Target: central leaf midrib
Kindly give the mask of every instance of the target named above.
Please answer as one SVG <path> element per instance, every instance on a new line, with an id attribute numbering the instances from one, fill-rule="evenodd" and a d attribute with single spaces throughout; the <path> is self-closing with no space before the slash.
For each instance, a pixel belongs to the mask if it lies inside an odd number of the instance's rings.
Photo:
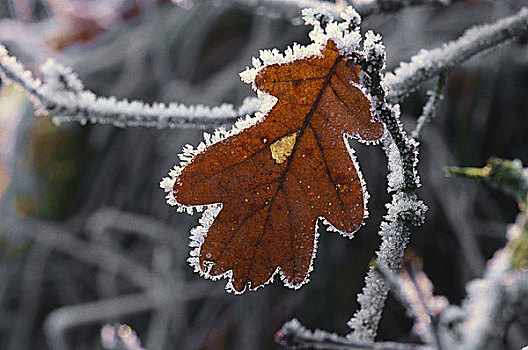
<path id="1" fill-rule="evenodd" d="M 268 225 L 272 206 L 278 194 L 282 189 L 293 158 L 294 157 L 299 144 L 318 106 L 323 94 L 329 85 L 332 77 L 335 73 L 338 64 L 341 60 L 343 56 L 338 56 L 330 69 L 320 90 L 310 110 L 306 116 L 301 127 L 289 132 L 288 135 L 292 132 L 299 132 L 299 135 L 296 139 L 291 154 L 288 158 L 286 165 L 280 177 L 275 182 L 279 183 L 273 197 L 258 208 L 243 219 L 241 224 L 231 234 L 231 235 L 221 250 L 217 260 L 221 258 L 225 249 L 234 236 L 249 219 L 258 212 L 268 206 L 268 211 L 262 231 L 259 237 L 255 243 L 251 261 L 254 261 L 256 255 L 256 251 L 261 242 Z M 250 264 L 246 273 L 246 280 L 244 286 L 248 281 L 247 277 L 251 266 Z M 264 148 L 256 153 L 260 153 Z M 291 227 L 290 225 L 290 236 L 291 234 Z"/>
<path id="2" fill-rule="evenodd" d="M 278 193 L 282 188 L 284 184 L 285 179 L 299 144 L 316 110 L 324 92 L 330 83 L 332 77 L 336 69 L 338 64 L 341 60 L 343 56 L 338 56 L 330 70 L 320 90 L 316 99 L 312 105 L 311 109 L 307 114 L 305 118 L 302 126 L 298 129 L 299 135 L 296 139 L 291 154 L 288 158 L 286 166 L 283 171 L 281 176 L 278 180 L 279 184 L 276 190 L 274 196 L 270 200 L 269 204 L 270 208 L 276 198 Z M 268 214 L 267 221 L 268 220 L 269 216 Z"/>
<path id="3" fill-rule="evenodd" d="M 268 213 L 265 220 L 261 234 L 255 244 L 251 261 L 253 261 L 255 257 L 257 248 L 261 242 L 268 225 L 272 206 L 279 192 L 282 188 L 293 158 L 294 158 L 297 148 L 316 110 L 324 92 L 330 83 L 332 77 L 336 70 L 338 64 L 341 60 L 343 56 L 338 56 L 338 57 L 333 64 L 319 92 L 317 97 L 305 118 L 303 124 L 299 129 L 299 136 L 297 137 L 290 156 L 288 158 L 286 166 L 282 173 L 281 177 L 279 179 L 279 184 L 273 196 L 268 203 Z M 248 275 L 251 265 L 247 268 L 246 276 Z M 247 277 L 246 278 L 246 284 L 248 281 Z M 292 276 L 293 279 L 296 276 Z"/>

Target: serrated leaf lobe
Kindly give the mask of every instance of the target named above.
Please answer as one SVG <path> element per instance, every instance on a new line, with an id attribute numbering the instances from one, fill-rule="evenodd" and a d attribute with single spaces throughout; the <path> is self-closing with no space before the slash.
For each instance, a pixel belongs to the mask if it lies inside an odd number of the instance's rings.
<path id="1" fill-rule="evenodd" d="M 179 204 L 190 206 L 222 203 L 222 208 L 209 228 L 198 253 L 199 269 L 210 277 L 229 276 L 231 286 L 235 292 L 243 292 L 247 286 L 252 290 L 267 283 L 280 268 L 283 283 L 296 289 L 307 281 L 316 247 L 316 226 L 318 218 L 324 218 L 339 231 L 354 233 L 363 221 L 365 209 L 364 191 L 358 171 L 348 149 L 344 135 L 349 135 L 363 141 L 377 141 L 383 136 L 384 125 L 370 115 L 371 102 L 358 87 L 360 70 L 358 66 L 347 67 L 347 57 L 341 54 L 332 40 L 328 40 L 320 55 L 297 60 L 287 63 L 269 65 L 258 72 L 254 82 L 257 89 L 277 98 L 277 102 L 267 114 L 254 125 L 211 145 L 196 155 L 183 169 L 176 179 L 172 193 Z"/>

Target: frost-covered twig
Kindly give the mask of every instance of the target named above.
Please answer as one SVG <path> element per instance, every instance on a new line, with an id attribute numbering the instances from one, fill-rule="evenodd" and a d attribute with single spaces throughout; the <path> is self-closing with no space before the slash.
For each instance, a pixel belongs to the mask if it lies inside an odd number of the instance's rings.
<path id="1" fill-rule="evenodd" d="M 424 293 L 416 281 L 413 275 L 408 273 L 403 267 L 398 275 L 383 265 L 379 265 L 378 270 L 383 276 L 388 284 L 393 294 L 406 310 L 409 316 L 413 317 L 415 321 L 415 326 L 420 325 L 424 328 L 418 334 L 424 343 L 433 345 L 436 350 L 441 350 L 442 346 L 435 322 L 427 304 L 425 300 Z M 448 305 L 446 300 L 445 305 Z"/>
<path id="2" fill-rule="evenodd" d="M 388 90 L 387 100 L 393 103 L 400 101 L 411 92 L 417 89 L 420 83 L 433 77 L 446 72 L 472 57 L 519 35 L 528 32 L 528 9 L 524 8 L 516 14 L 502 19 L 492 24 L 481 25 L 470 28 L 458 39 L 445 44 L 441 47 L 431 50 L 422 50 L 416 55 L 412 57 L 410 63 L 404 62 L 392 73 L 388 73 L 385 77 L 384 85 Z"/>
<path id="3" fill-rule="evenodd" d="M 9 80 L 22 87 L 31 97 L 37 109 L 37 113 L 50 113 L 57 122 L 68 121 L 76 121 L 84 124 L 88 122 L 102 124 L 112 124 L 119 127 L 134 126 L 164 128 L 213 126 L 217 126 L 230 123 L 237 118 L 254 112 L 258 107 L 256 98 L 247 98 L 240 107 L 236 108 L 231 104 L 224 104 L 214 107 L 209 107 L 202 105 L 191 106 L 175 103 L 154 103 L 150 105 L 140 101 L 117 100 L 113 97 L 101 97 L 85 89 L 75 74 L 70 69 L 50 60 L 42 66 L 43 80 L 33 78 L 31 72 L 27 71 L 14 57 L 8 55 L 7 50 L 0 45 L 0 71 L 2 79 Z"/>
<path id="4" fill-rule="evenodd" d="M 387 155 L 389 170 L 388 179 L 389 191 L 395 191 L 391 203 L 387 204 L 387 214 L 380 226 L 381 245 L 377 255 L 377 264 L 385 266 L 391 271 L 396 271 L 401 264 L 404 252 L 409 240 L 411 227 L 419 226 L 423 221 L 427 208 L 423 202 L 419 200 L 414 192 L 419 186 L 419 179 L 416 168 L 417 160 L 417 143 L 412 139 L 408 138 L 399 119 L 399 106 L 387 104 L 385 90 L 381 83 L 381 72 L 385 66 L 385 51 L 379 35 L 368 32 L 365 39 L 364 48 L 364 57 L 358 56 L 358 61 L 362 66 L 364 84 L 367 92 L 371 95 L 373 114 L 383 121 L 387 129 L 388 134 L 384 141 L 385 145 L 384 149 Z M 359 309 L 348 323 L 353 332 L 349 334 L 347 338 L 372 341 L 376 335 L 378 326 L 389 289 L 382 276 L 372 267 L 367 274 L 362 292 L 358 297 Z"/>
<path id="5" fill-rule="evenodd" d="M 427 208 L 423 202 L 417 199 L 417 195 L 401 192 L 393 194 L 392 202 L 387 204 L 388 212 L 383 221 L 379 233 L 382 237 L 382 242 L 377 255 L 377 265 L 385 265 L 392 271 L 396 271 L 399 267 L 410 238 L 410 228 L 421 224 Z M 356 339 L 372 341 L 376 335 L 378 326 L 389 290 L 383 278 L 377 270 L 372 267 L 367 274 L 362 292 L 357 296 L 360 307 L 348 323 L 353 332 L 348 335 L 349 339 Z"/>
<path id="6" fill-rule="evenodd" d="M 501 348 L 507 340 L 508 325 L 516 315 L 525 314 L 528 309 L 528 273 L 527 266 L 516 268 L 513 264 L 515 251 L 513 242 L 519 239 L 528 240 L 528 215 L 525 211 L 518 215 L 516 223 L 509 229 L 508 234 L 509 241 L 505 248 L 499 250 L 489 262 L 483 278 L 472 281 L 467 287 L 468 293 L 464 306 L 468 314 L 465 324 L 464 336 L 460 348 L 471 350 L 475 350 L 487 348 L 492 349 Z"/>
<path id="7" fill-rule="evenodd" d="M 321 330 L 310 331 L 306 328 L 296 319 L 292 319 L 284 324 L 280 330 L 276 333 L 275 338 L 276 342 L 288 348 L 311 349 L 343 350 L 362 349 L 391 350 L 426 350 L 431 348 L 415 344 L 408 344 L 392 342 L 374 342 L 357 340 L 353 340 L 331 333 Z"/>
<path id="8" fill-rule="evenodd" d="M 411 304 L 407 299 L 402 284 L 399 279 L 398 275 L 387 267 L 383 265 L 380 265 L 375 268 L 383 277 L 389 286 L 394 296 L 412 317 L 416 318 L 418 316 L 415 312 Z"/>
<path id="9" fill-rule="evenodd" d="M 399 105 L 391 105 L 387 102 L 386 95 L 386 89 L 382 85 L 383 78 L 382 72 L 385 68 L 385 49 L 381 41 L 381 36 L 370 31 L 365 34 L 364 48 L 365 54 L 358 54 L 357 61 L 362 67 L 362 77 L 365 88 L 371 97 L 372 103 L 372 111 L 375 116 L 382 120 L 385 125 L 391 141 L 396 147 L 398 152 L 399 162 L 403 170 L 403 174 L 401 174 L 402 182 L 398 186 L 398 190 L 406 192 L 411 192 L 415 190 L 419 187 L 419 180 L 416 169 L 417 159 L 417 143 L 413 140 L 408 138 L 399 119 L 400 112 Z M 389 185 L 391 189 L 396 186 Z"/>
<path id="10" fill-rule="evenodd" d="M 231 123 L 247 114 L 252 114 L 258 110 L 257 99 L 248 97 L 239 108 L 227 103 L 216 107 L 209 107 L 201 105 L 191 106 L 175 103 L 168 104 L 156 103 L 149 105 L 139 101 L 118 100 L 112 97 L 100 97 L 85 89 L 77 90 L 58 84 L 51 84 L 52 81 L 71 81 L 82 87 L 76 76 L 69 70 L 55 63 L 47 63 L 49 74 L 42 82 L 34 77 L 1 47 L 0 52 L 0 72 L 3 79 L 11 80 L 21 86 L 31 96 L 39 111 L 49 113 L 55 117 L 57 121 L 71 121 L 110 124 L 117 126 L 169 128 L 183 127 L 212 127 Z M 517 14 L 489 25 L 478 26 L 468 30 L 461 38 L 429 51 L 423 50 L 411 59 L 411 63 L 403 63 L 394 72 L 386 75 L 383 83 L 387 91 L 387 101 L 394 103 L 400 101 L 408 94 L 416 89 L 420 83 L 449 70 L 475 55 L 512 38 L 517 35 L 528 32 L 528 10 L 524 9 Z"/>
<path id="11" fill-rule="evenodd" d="M 372 15 L 384 13 L 393 13 L 408 7 L 412 7 L 433 4 L 449 5 L 452 0 L 336 0 L 336 2 L 312 0 L 235 0 L 236 2 L 244 5 L 266 10 L 266 14 L 280 15 L 287 18 L 293 18 L 299 16 L 303 8 L 323 8 L 337 19 L 346 6 L 352 6 L 364 18 Z"/>
<path id="12" fill-rule="evenodd" d="M 423 108 L 422 114 L 417 120 L 417 124 L 415 128 L 411 133 L 411 138 L 418 140 L 421 136 L 422 131 L 426 124 L 430 122 L 436 116 L 437 106 L 439 102 L 442 98 L 442 91 L 445 84 L 446 78 L 444 73 L 441 73 L 438 79 L 438 81 L 435 89 L 428 91 L 429 98 L 427 102 Z"/>

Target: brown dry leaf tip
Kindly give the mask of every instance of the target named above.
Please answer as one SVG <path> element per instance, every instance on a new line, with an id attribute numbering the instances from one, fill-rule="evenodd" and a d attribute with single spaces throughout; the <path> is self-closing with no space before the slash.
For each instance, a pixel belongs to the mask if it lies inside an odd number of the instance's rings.
<path id="1" fill-rule="evenodd" d="M 320 46 L 320 54 L 263 67 L 256 74 L 254 85 L 259 91 L 276 97 L 277 101 L 271 110 L 260 119 L 245 129 L 230 134 L 205 148 L 203 144 L 189 162 L 168 180 L 173 187 L 168 200 L 185 208 L 212 204 L 201 219 L 202 226 L 193 229 L 191 246 L 195 247 L 189 260 L 196 270 L 209 278 L 230 278 L 226 288 L 240 294 L 247 288 L 253 290 L 271 281 L 277 271 L 286 286 L 296 288 L 307 282 L 317 244 L 317 220 L 323 218 L 336 230 L 349 237 L 361 226 L 366 212 L 365 195 L 360 172 L 344 135 L 368 142 L 377 141 L 383 136 L 384 128 L 383 123 L 371 116 L 371 102 L 358 87 L 360 70 L 358 66 L 346 67 L 347 56 L 340 53 L 333 39 L 329 39 Z"/>

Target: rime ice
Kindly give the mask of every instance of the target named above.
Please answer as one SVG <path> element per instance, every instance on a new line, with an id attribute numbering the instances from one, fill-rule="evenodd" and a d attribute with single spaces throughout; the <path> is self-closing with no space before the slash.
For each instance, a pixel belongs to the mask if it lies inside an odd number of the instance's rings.
<path id="1" fill-rule="evenodd" d="M 298 288 L 307 282 L 315 254 L 317 241 L 315 226 L 320 219 L 332 229 L 349 238 L 359 228 L 367 214 L 365 185 L 346 135 L 367 143 L 377 143 L 383 135 L 383 124 L 370 113 L 370 100 L 359 86 L 359 66 L 346 66 L 346 60 L 351 60 L 360 42 L 359 28 L 360 18 L 354 10 L 348 9 L 343 15 L 344 22 L 336 23 L 330 13 L 311 10 L 304 11 L 304 20 L 315 27 L 310 34 L 313 43 L 307 46 L 295 44 L 281 53 L 276 49 L 260 51 L 259 58 L 252 58 L 253 66 L 240 74 L 243 81 L 252 85 L 260 100 L 260 108 L 254 117 L 246 117 L 229 130 L 217 130 L 214 135 L 204 134 L 204 141 L 195 149 L 187 146 L 179 157 L 182 161 L 159 185 L 166 190 L 168 203 L 176 206 L 177 210 L 189 212 L 198 209 L 195 203 L 222 202 L 222 209 L 206 210 L 201 226 L 193 231 L 191 239 L 194 249 L 190 261 L 197 271 L 209 278 L 228 278 L 227 290 L 241 293 L 248 287 L 253 290 L 271 281 L 277 272 L 287 287 Z M 266 258 L 265 268 L 270 277 L 264 278 L 264 272 L 255 272 L 256 261 L 251 262 L 252 280 L 244 274 L 244 250 L 251 249 L 255 251 L 268 242 L 278 242 L 277 234 L 282 242 L 291 241 L 292 246 L 279 249 L 302 250 L 294 259 L 285 259 L 282 255 Z M 231 174 L 232 166 L 221 171 L 222 177 L 228 174 L 237 181 L 237 194 L 242 191 L 240 204 L 236 193 L 221 195 L 227 190 L 229 179 L 213 180 L 213 175 L 207 175 L 207 192 L 192 181 L 202 184 L 201 173 L 219 175 L 217 167 L 232 160 L 243 169 L 250 166 L 251 179 L 244 173 Z M 239 214 L 250 207 L 252 212 L 240 223 L 235 222 L 240 215 L 232 215 L 233 205 L 229 200 L 235 200 Z M 263 225 L 257 220 L 251 232 L 242 227 L 259 216 L 262 210 L 269 210 Z M 252 248 L 244 248 L 244 242 L 252 239 L 252 231 L 263 232 Z M 284 213 L 285 204 L 289 218 L 270 216 L 276 205 L 278 213 Z M 290 111 L 289 97 L 299 100 L 298 106 Z M 236 252 L 221 255 L 234 244 L 238 244 Z M 258 259 L 274 250 L 267 246 L 266 252 L 260 251 Z M 222 247 L 222 253 L 212 252 L 210 247 Z M 332 120 L 326 119 L 325 111 L 333 111 Z M 289 232 L 290 237 L 283 237 L 275 231 Z M 227 244 L 218 243 L 225 240 L 224 235 L 231 235 Z M 323 29 L 319 21 L 323 15 L 326 23 Z M 274 271 L 268 271 L 274 264 L 280 266 Z M 337 77 L 336 72 L 347 78 L 343 81 Z M 292 163 L 297 172 L 288 172 Z M 214 157 L 215 152 L 220 155 L 221 162 Z M 280 228 L 284 221 L 290 228 Z M 259 160 L 253 165 L 253 155 Z M 242 149 L 251 149 L 247 155 Z M 268 181 L 267 187 L 259 184 Z M 246 188 L 256 188 L 247 193 Z M 294 202 L 287 198 L 297 198 Z M 269 233 L 264 234 L 269 225 Z"/>

